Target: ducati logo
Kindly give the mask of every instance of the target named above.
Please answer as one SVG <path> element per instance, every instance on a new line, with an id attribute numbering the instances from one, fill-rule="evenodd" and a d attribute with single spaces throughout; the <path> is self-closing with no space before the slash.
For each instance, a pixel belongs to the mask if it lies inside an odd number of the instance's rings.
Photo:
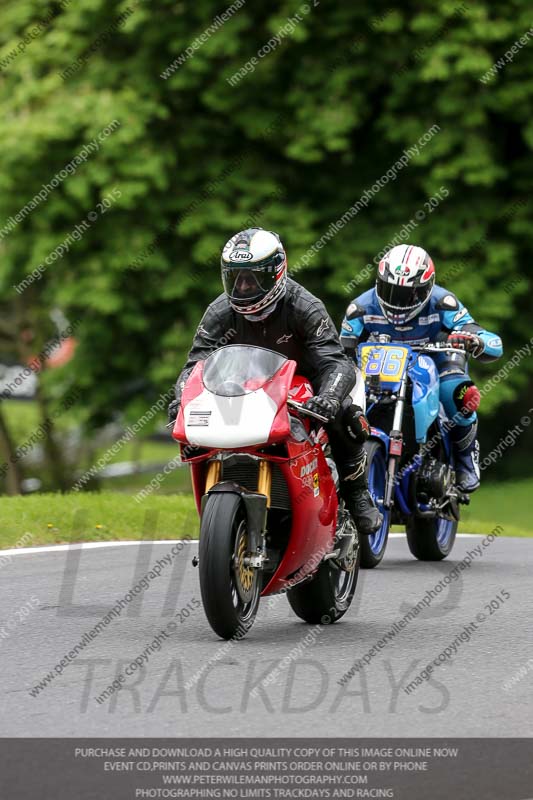
<path id="1" fill-rule="evenodd" d="M 307 476 L 313 472 L 318 469 L 318 459 L 315 459 L 306 465 L 302 466 L 300 470 L 300 478 Z"/>

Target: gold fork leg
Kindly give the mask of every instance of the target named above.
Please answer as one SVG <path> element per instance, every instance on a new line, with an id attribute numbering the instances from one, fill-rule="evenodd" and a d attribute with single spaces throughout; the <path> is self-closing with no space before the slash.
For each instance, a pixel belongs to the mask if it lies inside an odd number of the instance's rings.
<path id="1" fill-rule="evenodd" d="M 258 486 L 257 490 L 259 494 L 264 494 L 267 498 L 267 507 L 270 507 L 271 503 L 272 468 L 272 466 L 270 462 L 262 460 L 259 464 Z"/>
<path id="2" fill-rule="evenodd" d="M 221 469 L 221 462 L 218 460 L 209 463 L 207 472 L 205 490 L 206 494 L 214 485 L 220 481 Z"/>

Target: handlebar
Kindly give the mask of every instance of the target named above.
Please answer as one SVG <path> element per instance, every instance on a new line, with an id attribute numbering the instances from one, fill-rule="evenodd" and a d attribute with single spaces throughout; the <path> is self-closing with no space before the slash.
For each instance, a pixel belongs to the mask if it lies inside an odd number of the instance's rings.
<path id="1" fill-rule="evenodd" d="M 429 344 L 419 346 L 413 345 L 410 346 L 413 351 L 421 353 L 428 352 L 437 352 L 441 353 L 448 352 L 455 353 L 464 351 L 457 347 L 453 347 L 445 343 L 435 343 Z"/>
<path id="2" fill-rule="evenodd" d="M 305 406 L 305 405 L 293 400 L 289 399 L 287 401 L 287 405 L 297 410 L 302 414 L 307 415 L 320 421 L 327 424 L 329 422 L 328 418 L 324 417 L 324 416 L 309 410 Z"/>

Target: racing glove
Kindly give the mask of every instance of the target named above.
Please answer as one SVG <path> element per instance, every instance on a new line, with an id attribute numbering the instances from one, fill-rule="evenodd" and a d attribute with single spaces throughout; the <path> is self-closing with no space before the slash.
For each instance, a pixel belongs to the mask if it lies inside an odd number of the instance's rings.
<path id="1" fill-rule="evenodd" d="M 341 404 L 337 398 L 329 394 L 325 394 L 313 396 L 313 397 L 306 401 L 305 406 L 308 410 L 326 417 L 328 421 L 332 421 L 339 411 Z"/>
<path id="2" fill-rule="evenodd" d="M 448 335 L 447 344 L 456 349 L 462 350 L 473 355 L 475 357 L 480 356 L 484 349 L 483 343 L 480 337 L 473 333 L 457 331 L 453 331 Z"/>
<path id="3" fill-rule="evenodd" d="M 174 422 L 178 414 L 181 402 L 181 396 L 170 402 L 168 409 L 168 422 L 170 423 Z"/>

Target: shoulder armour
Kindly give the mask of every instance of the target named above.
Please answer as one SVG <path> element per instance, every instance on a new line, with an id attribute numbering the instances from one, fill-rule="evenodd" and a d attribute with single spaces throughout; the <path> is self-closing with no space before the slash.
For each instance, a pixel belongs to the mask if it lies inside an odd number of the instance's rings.
<path id="1" fill-rule="evenodd" d="M 362 317 L 366 313 L 366 309 L 361 305 L 353 301 L 348 307 L 345 315 L 347 320 L 351 320 Z"/>
<path id="2" fill-rule="evenodd" d="M 452 293 L 448 292 L 436 302 L 435 306 L 436 310 L 452 311 L 459 309 L 459 304 L 457 298 Z"/>

